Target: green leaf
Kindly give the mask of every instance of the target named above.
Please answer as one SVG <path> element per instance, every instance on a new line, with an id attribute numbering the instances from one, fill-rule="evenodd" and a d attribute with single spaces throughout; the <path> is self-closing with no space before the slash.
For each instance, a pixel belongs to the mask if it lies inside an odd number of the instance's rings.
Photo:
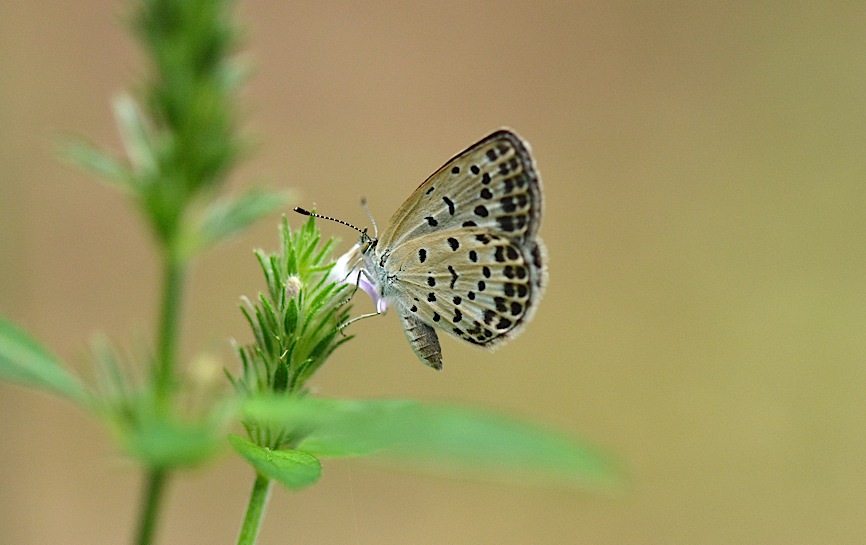
<path id="1" fill-rule="evenodd" d="M 298 490 L 311 485 L 319 480 L 323 469 L 318 459 L 310 453 L 300 450 L 274 450 L 261 447 L 237 435 L 230 435 L 229 440 L 232 445 L 243 457 L 247 459 L 260 474 L 277 481 L 292 490 Z"/>
<path id="2" fill-rule="evenodd" d="M 547 482 L 568 485 L 611 486 L 621 477 L 611 463 L 593 448 L 546 428 L 493 413 L 461 407 L 396 400 L 376 400 L 356 401 L 315 398 L 273 398 L 251 399 L 244 406 L 245 416 L 250 420 L 284 427 L 307 436 L 298 447 L 318 456 L 333 457 L 375 454 L 397 465 L 468 475 Z"/>
<path id="3" fill-rule="evenodd" d="M 97 147 L 82 140 L 72 140 L 61 144 L 60 153 L 64 159 L 75 165 L 100 175 L 107 185 L 127 193 L 135 193 L 137 189 L 136 182 L 125 164 Z"/>
<path id="4" fill-rule="evenodd" d="M 211 458 L 217 451 L 222 443 L 222 429 L 215 426 L 210 426 L 205 423 L 191 423 L 152 417 L 138 423 L 134 426 L 119 430 L 121 434 L 121 439 L 128 453 L 148 467 L 166 468 L 191 467 L 198 465 Z"/>
<path id="5" fill-rule="evenodd" d="M 239 197 L 214 202 L 206 211 L 200 227 L 196 249 L 209 246 L 225 239 L 238 233 L 268 214 L 284 206 L 290 199 L 290 194 L 285 192 L 270 192 L 259 189 L 254 189 Z"/>
<path id="6" fill-rule="evenodd" d="M 127 94 L 121 93 L 114 97 L 112 104 L 114 116 L 129 160 L 133 170 L 140 180 L 152 180 L 156 175 L 159 169 L 157 158 L 158 146 L 154 132 L 145 116 L 134 99 Z"/>
<path id="7" fill-rule="evenodd" d="M 288 365 L 284 359 L 277 364 L 277 367 L 274 372 L 273 383 L 272 387 L 274 392 L 284 392 L 286 389 L 288 384 L 289 374 Z"/>
<path id="8" fill-rule="evenodd" d="M 53 392 L 80 403 L 87 402 L 88 396 L 82 384 L 62 366 L 60 362 L 42 345 L 26 333 L 4 318 L 0 317 L 0 379 Z"/>

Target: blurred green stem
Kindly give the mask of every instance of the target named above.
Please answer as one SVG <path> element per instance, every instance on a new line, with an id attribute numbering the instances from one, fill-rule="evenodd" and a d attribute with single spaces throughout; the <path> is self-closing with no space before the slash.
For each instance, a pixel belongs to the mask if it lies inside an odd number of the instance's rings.
<path id="1" fill-rule="evenodd" d="M 160 469 L 154 469 L 149 472 L 147 476 L 147 486 L 142 497 L 141 511 L 136 541 L 136 545 L 148 545 L 152 543 L 158 515 L 159 507 L 167 475 L 165 471 Z"/>
<path id="2" fill-rule="evenodd" d="M 257 473 L 251 494 L 249 500 L 243 524 L 237 541 L 237 545 L 255 545 L 261 524 L 270 493 L 272 481 L 262 475 Z"/>
<path id="3" fill-rule="evenodd" d="M 175 382 L 175 367 L 177 344 L 179 329 L 178 324 L 182 292 L 185 276 L 185 263 L 169 249 L 164 263 L 163 294 L 157 345 L 157 358 L 154 381 L 154 389 L 158 409 L 163 409 L 166 402 L 169 398 Z"/>
<path id="4" fill-rule="evenodd" d="M 157 342 L 157 359 L 153 383 L 155 402 L 157 411 L 164 412 L 170 400 L 175 380 L 175 367 L 180 306 L 185 274 L 185 264 L 169 250 L 164 261 L 164 269 L 162 306 L 159 319 L 159 330 Z M 142 499 L 140 518 L 136 544 L 141 545 L 149 545 L 152 541 L 168 474 L 166 470 L 161 468 L 149 468 L 147 475 L 147 482 Z"/>

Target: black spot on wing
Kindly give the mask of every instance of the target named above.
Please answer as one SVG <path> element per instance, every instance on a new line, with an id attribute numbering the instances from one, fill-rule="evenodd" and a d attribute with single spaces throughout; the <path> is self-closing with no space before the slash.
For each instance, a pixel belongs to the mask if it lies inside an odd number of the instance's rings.
<path id="1" fill-rule="evenodd" d="M 448 207 L 449 212 L 450 216 L 455 214 L 455 205 L 453 201 L 446 196 L 443 196 L 443 200 Z"/>
<path id="2" fill-rule="evenodd" d="M 513 216 L 501 216 L 496 218 L 498 224 L 500 229 L 507 232 L 511 232 L 515 230 L 515 224 Z"/>
<path id="3" fill-rule="evenodd" d="M 453 289 L 455 284 L 459 277 L 456 271 L 453 267 L 454 266 L 449 265 L 448 268 L 449 271 L 452 276 L 450 286 L 451 289 Z"/>

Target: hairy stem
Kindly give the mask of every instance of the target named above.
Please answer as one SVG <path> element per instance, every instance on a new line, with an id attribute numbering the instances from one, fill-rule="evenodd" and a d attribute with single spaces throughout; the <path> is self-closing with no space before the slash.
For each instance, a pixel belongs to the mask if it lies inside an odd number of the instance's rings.
<path id="1" fill-rule="evenodd" d="M 269 498 L 272 482 L 271 480 L 259 474 L 257 474 L 250 496 L 243 524 L 237 541 L 237 545 L 254 545 L 257 539 L 266 506 Z"/>

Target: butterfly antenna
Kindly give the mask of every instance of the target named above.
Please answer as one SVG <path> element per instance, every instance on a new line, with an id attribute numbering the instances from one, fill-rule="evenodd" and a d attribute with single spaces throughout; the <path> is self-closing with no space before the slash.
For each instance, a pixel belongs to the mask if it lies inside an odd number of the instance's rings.
<path id="1" fill-rule="evenodd" d="M 333 217 L 321 215 L 307 210 L 299 207 L 294 207 L 294 211 L 302 215 L 313 217 L 321 219 L 333 221 L 353 229 L 360 233 L 363 237 L 368 237 L 366 229 L 363 230 L 352 224 L 342 220 Z"/>
<path id="2" fill-rule="evenodd" d="M 367 205 L 366 197 L 361 197 L 361 204 L 363 208 L 374 228 L 374 235 L 378 240 L 378 230 L 376 222 L 372 214 Z"/>

